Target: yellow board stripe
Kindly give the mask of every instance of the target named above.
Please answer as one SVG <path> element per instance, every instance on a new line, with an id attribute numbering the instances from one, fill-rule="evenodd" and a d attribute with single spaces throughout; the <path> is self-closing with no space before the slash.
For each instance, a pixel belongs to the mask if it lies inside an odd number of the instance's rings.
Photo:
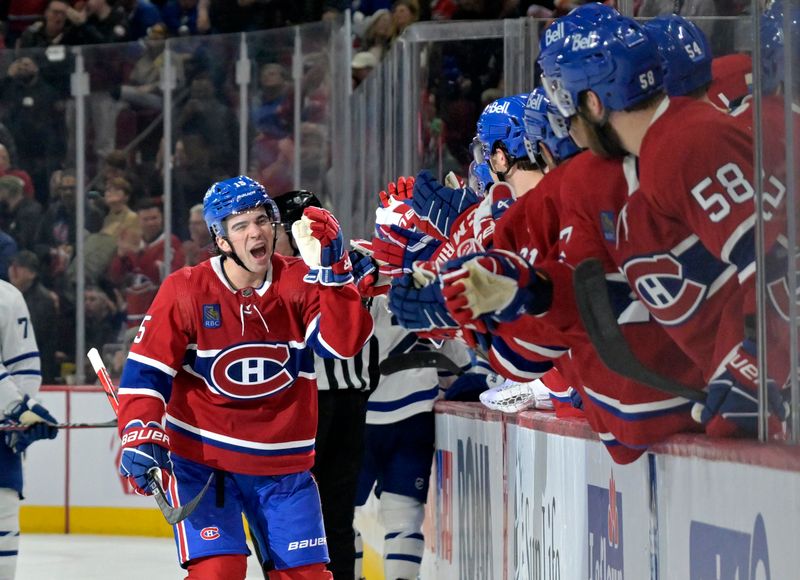
<path id="1" fill-rule="evenodd" d="M 85 507 L 72 506 L 69 512 L 69 533 L 166 537 L 172 537 L 172 530 L 158 509 L 136 508 Z M 20 512 L 20 525 L 22 533 L 67 533 L 65 511 L 64 506 L 22 506 Z"/>

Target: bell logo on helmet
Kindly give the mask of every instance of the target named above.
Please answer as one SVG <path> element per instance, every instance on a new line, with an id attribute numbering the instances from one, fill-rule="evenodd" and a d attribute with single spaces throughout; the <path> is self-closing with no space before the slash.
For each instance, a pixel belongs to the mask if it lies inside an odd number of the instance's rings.
<path id="1" fill-rule="evenodd" d="M 507 114 L 510 102 L 506 102 L 502 104 L 496 101 L 487 106 L 484 112 L 485 113 Z"/>
<path id="2" fill-rule="evenodd" d="M 545 30 L 545 46 L 548 47 L 555 42 L 564 38 L 564 24 L 560 21 L 559 23 L 552 25 Z"/>
<path id="3" fill-rule="evenodd" d="M 579 33 L 574 34 L 572 38 L 572 51 L 586 50 L 595 47 L 598 43 L 598 38 L 596 34 L 591 31 L 587 36 Z"/>
<path id="4" fill-rule="evenodd" d="M 539 91 L 535 91 L 530 94 L 526 107 L 529 109 L 539 110 L 541 108 L 544 97 L 544 93 Z"/>

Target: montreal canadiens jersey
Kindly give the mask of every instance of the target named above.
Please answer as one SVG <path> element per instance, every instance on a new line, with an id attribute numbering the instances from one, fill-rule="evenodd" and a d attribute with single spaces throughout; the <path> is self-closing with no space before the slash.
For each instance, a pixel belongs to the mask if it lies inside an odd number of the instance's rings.
<path id="1" fill-rule="evenodd" d="M 171 441 L 171 451 L 183 457 L 214 468 L 252 475 L 284 474 L 302 471 L 312 467 L 317 419 L 317 399 L 313 355 L 342 358 L 353 356 L 371 335 L 373 323 L 354 286 L 330 287 L 303 282 L 307 269 L 302 260 L 274 255 L 269 275 L 261 287 L 235 290 L 225 280 L 220 256 L 174 273 L 165 280 L 138 331 L 123 372 L 119 388 L 121 429 L 132 420 L 164 422 Z"/>
<path id="2" fill-rule="evenodd" d="M 366 420 L 367 424 L 382 425 L 395 423 L 420 413 L 432 411 L 435 401 L 440 397 L 441 387 L 453 376 L 431 367 L 411 369 L 392 374 L 380 376 L 377 386 L 368 399 Z M 382 361 L 393 356 L 415 351 L 436 350 L 429 340 L 418 338 L 416 334 L 401 327 L 388 309 L 386 296 L 379 296 L 374 299 L 370 307 L 375 327 L 373 339 L 366 348 L 370 351 L 367 358 Z M 438 350 L 447 356 L 460 367 L 466 369 L 472 364 L 467 348 L 462 344 L 453 340 L 447 340 Z"/>

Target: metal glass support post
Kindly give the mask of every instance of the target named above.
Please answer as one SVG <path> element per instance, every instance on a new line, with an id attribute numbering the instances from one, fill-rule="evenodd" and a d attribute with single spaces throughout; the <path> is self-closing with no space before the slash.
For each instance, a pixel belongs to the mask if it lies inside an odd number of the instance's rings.
<path id="1" fill-rule="evenodd" d="M 247 37 L 246 33 L 240 33 L 240 46 L 239 57 L 236 63 L 235 76 L 236 82 L 239 87 L 239 173 L 244 176 L 248 170 L 248 125 L 249 117 L 248 94 L 248 89 L 251 79 L 251 64 L 248 56 Z"/>

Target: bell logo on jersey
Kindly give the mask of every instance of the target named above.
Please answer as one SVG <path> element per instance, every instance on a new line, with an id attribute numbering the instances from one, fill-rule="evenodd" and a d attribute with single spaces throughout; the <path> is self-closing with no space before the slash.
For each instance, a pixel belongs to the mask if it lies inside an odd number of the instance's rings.
<path id="1" fill-rule="evenodd" d="M 221 537 L 219 531 L 218 527 L 205 527 L 200 532 L 200 538 L 206 541 L 210 541 L 215 540 Z"/>
<path id="2" fill-rule="evenodd" d="M 669 326 L 680 324 L 689 318 L 703 300 L 707 292 L 707 286 L 698 282 L 684 278 L 683 266 L 672 255 L 663 254 L 644 258 L 639 258 L 628 261 L 624 267 L 624 273 L 633 288 L 655 318 L 661 323 Z"/>
<path id="3" fill-rule="evenodd" d="M 209 383 L 212 389 L 220 394 L 236 399 L 254 399 L 273 395 L 291 385 L 294 380 L 291 374 L 284 368 L 290 359 L 290 350 L 285 344 L 248 343 L 238 345 L 220 352 L 215 358 L 210 369 Z"/>

